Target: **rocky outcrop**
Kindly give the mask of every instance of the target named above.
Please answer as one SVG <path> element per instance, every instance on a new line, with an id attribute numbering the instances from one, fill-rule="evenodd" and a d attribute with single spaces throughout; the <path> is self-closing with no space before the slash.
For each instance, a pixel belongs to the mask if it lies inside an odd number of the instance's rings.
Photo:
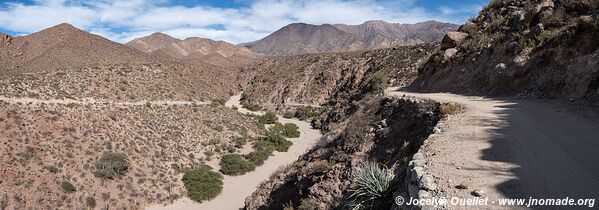
<path id="1" fill-rule="evenodd" d="M 335 103 L 339 102 L 339 95 L 353 95 L 355 91 L 359 91 L 369 83 L 367 75 L 377 71 L 383 73 L 397 85 L 407 85 L 415 78 L 418 64 L 422 62 L 434 47 L 433 45 L 418 45 L 362 52 L 320 54 L 300 55 L 285 57 L 277 57 L 265 60 L 250 68 L 245 70 L 243 77 L 252 78 L 244 93 L 244 99 L 251 103 L 276 106 L 288 103 L 318 105 L 323 105 L 329 102 Z"/>
<path id="2" fill-rule="evenodd" d="M 399 179 L 407 177 L 408 160 L 433 130 L 440 117 L 439 107 L 437 103 L 430 101 L 411 98 L 382 98 L 378 96 L 371 95 L 356 103 L 356 108 L 330 110 L 322 120 L 328 123 L 331 130 L 326 140 L 303 156 L 293 165 L 274 176 L 272 180 L 263 183 L 254 194 L 246 199 L 246 209 L 281 209 L 285 207 L 292 207 L 296 209 L 300 206 L 312 209 L 334 209 L 341 208 L 350 204 L 349 196 L 353 180 L 352 174 L 360 162 L 370 160 L 378 161 L 389 166 L 396 165 Z M 430 177 L 422 180 L 423 187 L 434 190 L 435 186 Z M 400 184 L 398 193 L 407 193 L 407 185 Z M 350 116 L 339 120 L 335 120 L 340 111 Z M 389 205 L 393 205 L 391 197 Z"/>
<path id="3" fill-rule="evenodd" d="M 449 33 L 444 39 L 438 53 L 419 69 L 419 76 L 411 86 L 428 91 L 450 91 L 458 93 L 500 95 L 515 95 L 524 97 L 560 98 L 599 104 L 597 77 L 595 70 L 599 68 L 595 59 L 599 54 L 599 30 L 599 0 L 580 1 L 553 0 L 533 1 L 507 0 L 509 1 L 494 1 L 482 10 L 478 17 L 464 24 L 459 33 Z M 456 48 L 461 59 L 442 59 L 445 52 L 449 56 L 453 53 L 441 50 Z"/>
<path id="4" fill-rule="evenodd" d="M 442 50 L 452 48 L 454 48 L 460 45 L 468 36 L 468 34 L 463 32 L 448 32 L 443 38 L 441 42 L 441 48 Z"/>

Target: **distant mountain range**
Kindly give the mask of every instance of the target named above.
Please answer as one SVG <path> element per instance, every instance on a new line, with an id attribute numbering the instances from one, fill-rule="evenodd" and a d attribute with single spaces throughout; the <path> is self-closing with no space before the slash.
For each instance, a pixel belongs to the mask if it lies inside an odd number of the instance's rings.
<path id="1" fill-rule="evenodd" d="M 216 41 L 204 38 L 192 37 L 181 40 L 162 33 L 155 33 L 148 36 L 135 39 L 125 44 L 140 51 L 157 55 L 165 55 L 170 57 L 188 62 L 193 62 L 199 60 L 209 63 L 219 65 L 224 65 L 232 61 L 244 63 L 248 62 L 256 58 L 259 55 L 246 48 L 222 41 Z"/>
<path id="2" fill-rule="evenodd" d="M 390 23 L 378 20 L 372 20 L 359 25 L 332 24 L 314 25 L 302 23 L 293 23 L 282 28 L 262 39 L 254 42 L 241 44 L 255 52 L 271 55 L 290 55 L 311 53 L 332 52 L 339 52 L 376 49 L 435 42 L 439 42 L 447 32 L 458 30 L 458 25 L 433 21 L 424 22 L 413 24 L 408 24 Z"/>

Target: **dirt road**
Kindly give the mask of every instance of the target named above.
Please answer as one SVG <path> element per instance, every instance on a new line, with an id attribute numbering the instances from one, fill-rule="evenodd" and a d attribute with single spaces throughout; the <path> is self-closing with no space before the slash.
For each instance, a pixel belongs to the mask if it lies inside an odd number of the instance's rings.
<path id="1" fill-rule="evenodd" d="M 210 210 L 216 209 L 223 210 L 235 210 L 243 208 L 246 197 L 250 196 L 262 182 L 268 180 L 272 174 L 276 172 L 279 168 L 284 167 L 294 162 L 300 156 L 315 145 L 321 137 L 320 132 L 311 128 L 310 123 L 294 119 L 286 119 L 279 116 L 280 123 L 294 123 L 298 125 L 301 135 L 299 138 L 288 139 L 294 143 L 287 152 L 275 152 L 263 165 L 258 167 L 253 171 L 240 176 L 224 176 L 224 190 L 215 199 L 201 203 L 195 202 L 187 198 L 183 198 L 176 201 L 173 204 L 164 206 L 160 205 L 149 206 L 148 210 L 171 210 L 201 209 Z M 263 112 L 252 112 L 241 107 L 240 102 L 240 95 L 236 95 L 224 104 L 228 107 L 236 106 L 241 113 L 246 113 L 263 114 Z"/>
<path id="2" fill-rule="evenodd" d="M 599 198 L 599 125 L 597 121 L 568 111 L 565 105 L 550 101 L 536 100 L 507 100 L 465 96 L 443 93 L 432 93 L 428 94 L 405 92 L 388 89 L 387 95 L 407 95 L 447 102 L 456 102 L 467 106 L 467 112 L 449 118 L 440 125 L 442 132 L 431 136 L 422 149 L 426 155 L 426 159 L 430 164 L 425 169 L 435 177 L 441 191 L 449 196 L 470 197 L 473 190 L 484 190 L 484 197 L 495 198 Z M 459 190 L 455 186 L 461 183 L 469 184 L 469 189 Z"/>

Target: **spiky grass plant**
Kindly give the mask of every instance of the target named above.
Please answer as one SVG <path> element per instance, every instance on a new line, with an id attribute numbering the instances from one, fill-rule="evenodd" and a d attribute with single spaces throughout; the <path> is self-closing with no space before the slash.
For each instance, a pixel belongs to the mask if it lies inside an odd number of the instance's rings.
<path id="1" fill-rule="evenodd" d="M 396 188 L 396 182 L 394 170 L 395 166 L 390 168 L 372 161 L 368 161 L 359 166 L 354 172 L 354 177 L 355 185 L 352 189 L 351 200 L 351 205 L 354 210 L 365 209 L 389 209 L 393 202 L 393 194 Z"/>

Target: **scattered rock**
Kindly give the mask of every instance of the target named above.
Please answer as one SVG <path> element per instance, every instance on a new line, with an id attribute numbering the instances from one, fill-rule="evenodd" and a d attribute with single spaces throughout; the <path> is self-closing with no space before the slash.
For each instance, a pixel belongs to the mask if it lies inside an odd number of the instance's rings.
<path id="1" fill-rule="evenodd" d="M 446 49 L 444 55 L 444 61 L 448 61 L 457 54 L 458 50 L 455 48 L 448 48 L 450 49 Z"/>
<path id="2" fill-rule="evenodd" d="M 535 10 L 537 14 L 538 14 L 544 10 L 553 10 L 554 6 L 555 6 L 552 0 L 544 0 L 539 4 L 537 5 L 536 10 Z"/>
<path id="3" fill-rule="evenodd" d="M 476 190 L 472 192 L 472 196 L 473 195 L 477 197 L 483 196 L 485 192 L 481 189 L 482 190 Z"/>
<path id="4" fill-rule="evenodd" d="M 429 192 L 424 190 L 419 190 L 418 193 L 418 198 L 429 198 L 431 196 Z"/>
<path id="5" fill-rule="evenodd" d="M 419 186 L 423 189 L 430 191 L 433 191 L 437 189 L 437 186 L 434 181 L 433 177 L 429 175 L 424 175 L 420 180 Z"/>
<path id="6" fill-rule="evenodd" d="M 455 186 L 457 187 L 455 188 L 460 189 L 469 189 L 470 185 L 468 182 L 464 181 L 459 184 Z"/>
<path id="7" fill-rule="evenodd" d="M 422 153 L 418 152 L 419 153 L 414 154 L 412 159 L 415 160 L 420 160 L 424 159 L 424 155 Z"/>
<path id="8" fill-rule="evenodd" d="M 441 49 L 443 50 L 451 48 L 454 48 L 460 45 L 468 36 L 468 34 L 463 32 L 448 32 L 443 38 L 441 44 Z"/>
<path id="9" fill-rule="evenodd" d="M 442 130 L 440 128 L 436 127 L 433 129 L 433 133 L 438 134 L 442 132 Z"/>

